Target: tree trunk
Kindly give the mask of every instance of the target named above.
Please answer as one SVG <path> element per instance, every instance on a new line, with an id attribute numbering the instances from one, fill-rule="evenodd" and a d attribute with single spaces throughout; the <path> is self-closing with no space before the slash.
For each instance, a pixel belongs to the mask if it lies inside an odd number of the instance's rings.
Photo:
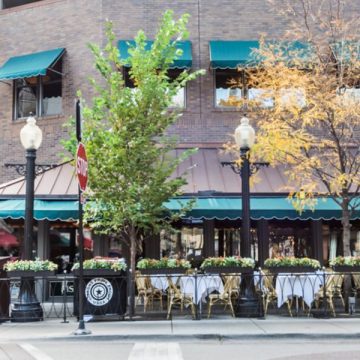
<path id="1" fill-rule="evenodd" d="M 132 226 L 131 225 L 129 230 L 130 242 L 130 284 L 129 288 L 130 292 L 130 296 L 129 311 L 130 318 L 131 320 L 135 313 L 135 280 L 136 272 L 135 274 L 136 268 L 136 229 Z"/>
<path id="2" fill-rule="evenodd" d="M 344 199 L 342 206 L 342 227 L 343 227 L 342 231 L 343 251 L 343 256 L 351 256 L 350 241 L 350 228 L 351 230 L 350 218 L 349 201 Z M 349 296 L 351 296 L 351 291 L 352 287 L 351 284 L 351 274 L 345 274 L 344 279 L 344 291 L 345 311 L 347 312 L 349 311 L 348 302 Z"/>
<path id="3" fill-rule="evenodd" d="M 343 256 L 351 256 L 350 241 L 350 232 L 351 226 L 350 221 L 350 217 L 349 202 L 345 199 L 342 205 L 342 224 L 343 230 L 342 234 L 343 248 Z"/>

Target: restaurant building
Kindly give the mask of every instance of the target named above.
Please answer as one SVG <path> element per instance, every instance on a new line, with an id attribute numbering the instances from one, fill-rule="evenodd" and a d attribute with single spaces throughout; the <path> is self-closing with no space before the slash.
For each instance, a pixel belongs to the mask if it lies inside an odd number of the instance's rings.
<path id="1" fill-rule="evenodd" d="M 105 44 L 104 25 L 107 19 L 112 21 L 122 56 L 126 56 L 127 41 L 133 39 L 139 29 L 143 29 L 151 41 L 164 10 L 173 9 L 176 16 L 189 12 L 189 40 L 182 44 L 183 56 L 174 64 L 173 75 L 183 68 L 206 69 L 206 74 L 192 82 L 178 94 L 175 105 L 181 108 L 183 115 L 168 132 L 178 135 L 180 143 L 177 151 L 196 146 L 200 151 L 182 165 L 178 172 L 192 165 L 183 197 L 197 197 L 195 208 L 177 226 L 181 231 L 175 235 L 161 233 L 144 244 L 143 256 L 154 257 L 178 255 L 191 258 L 200 258 L 208 256 L 240 255 L 241 201 L 241 179 L 228 168 L 222 167 L 220 162 L 230 160 L 219 151 L 239 123 L 242 113 L 237 108 L 226 105 L 231 98 L 256 97 L 256 89 L 247 87 L 246 82 L 237 88 L 230 88 L 228 80 L 236 75 L 236 66 L 249 62 L 252 49 L 257 47 L 260 34 L 266 32 L 269 38 L 279 38 L 286 26 L 285 19 L 271 10 L 267 2 L 260 0 L 237 0 L 229 1 L 203 0 L 177 1 L 155 0 L 148 1 L 74 0 L 0 0 L 0 135 L 0 151 L 1 155 L 0 181 L 0 216 L 21 240 L 22 219 L 24 215 L 24 180 L 19 178 L 13 167 L 4 167 L 5 163 L 20 164 L 25 162 L 24 152 L 19 139 L 19 133 L 30 113 L 35 115 L 44 135 L 43 145 L 37 152 L 37 162 L 44 164 L 61 164 L 38 175 L 36 181 L 35 217 L 37 221 L 37 256 L 55 258 L 67 254 L 71 261 L 76 257 L 77 184 L 74 178 L 74 170 L 69 163 L 62 164 L 61 156 L 63 150 L 60 140 L 67 137 L 69 131 L 63 125 L 73 113 L 76 91 L 81 90 L 86 100 L 90 101 L 92 94 L 88 78 L 97 76 L 87 43 Z M 256 182 L 251 187 L 251 252 L 260 264 L 268 257 L 279 255 L 317 258 L 323 263 L 341 252 L 341 209 L 330 199 L 319 203 L 314 211 L 307 210 L 299 215 L 287 200 L 286 186 L 288 182 L 281 167 L 260 169 Z M 93 235 L 92 241 L 88 243 L 89 255 L 107 255 L 112 252 L 122 252 L 124 256 L 128 252 L 117 239 L 104 239 Z M 359 213 L 355 213 L 351 237 L 353 254 L 360 254 Z M 177 202 L 172 199 L 166 206 L 176 212 Z"/>

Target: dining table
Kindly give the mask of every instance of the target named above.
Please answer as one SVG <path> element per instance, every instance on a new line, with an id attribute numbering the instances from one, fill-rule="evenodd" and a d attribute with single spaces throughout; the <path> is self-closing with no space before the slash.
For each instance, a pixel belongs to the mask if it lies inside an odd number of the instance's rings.
<path id="1" fill-rule="evenodd" d="M 314 301 L 316 293 L 317 293 L 324 282 L 324 277 L 322 272 L 315 272 L 311 273 L 278 273 L 276 280 L 276 285 L 275 289 L 277 296 L 277 303 L 278 309 L 284 304 L 287 299 L 294 298 L 302 298 L 309 308 Z"/>

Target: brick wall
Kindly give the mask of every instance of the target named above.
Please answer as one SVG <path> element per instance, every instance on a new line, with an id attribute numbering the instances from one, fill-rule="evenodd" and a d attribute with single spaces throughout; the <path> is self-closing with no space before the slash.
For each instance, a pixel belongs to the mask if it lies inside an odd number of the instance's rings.
<path id="1" fill-rule="evenodd" d="M 189 85 L 187 91 L 187 106 L 184 115 L 170 131 L 179 135 L 181 143 L 223 143 L 238 124 L 241 114 L 237 111 L 214 109 L 213 73 L 209 69 L 209 55 L 208 42 L 212 39 L 234 40 L 239 39 L 257 39 L 260 33 L 267 32 L 273 37 L 279 36 L 284 26 L 283 20 L 270 11 L 265 0 L 141 0 L 45 0 L 35 3 L 0 11 L 0 64 L 4 63 L 8 57 L 60 47 L 67 48 L 64 58 L 63 115 L 39 119 L 38 123 L 44 134 L 44 141 L 38 152 L 38 162 L 49 163 L 60 162 L 59 154 L 62 150 L 59 140 L 67 134 L 62 125 L 73 112 L 73 104 L 77 88 L 81 90 L 87 99 L 92 98 L 87 78 L 96 75 L 92 65 L 92 57 L 86 45 L 87 42 L 104 43 L 103 23 L 107 18 L 113 21 L 116 34 L 119 39 L 133 38 L 140 28 L 144 29 L 150 38 L 154 36 L 159 19 L 166 9 L 173 9 L 177 15 L 187 12 L 191 15 L 189 24 L 190 38 L 192 42 L 194 68 L 206 68 L 206 75 Z M 17 176 L 12 170 L 6 169 L 1 165 L 6 162 L 24 162 L 24 151 L 20 144 L 19 132 L 25 121 L 13 121 L 12 116 L 12 87 L 0 82 L 0 184 Z"/>

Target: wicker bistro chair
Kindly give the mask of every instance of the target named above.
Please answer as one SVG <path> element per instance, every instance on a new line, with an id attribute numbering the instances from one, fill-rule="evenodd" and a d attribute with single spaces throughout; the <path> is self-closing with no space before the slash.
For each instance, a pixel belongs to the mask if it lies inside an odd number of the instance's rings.
<path id="1" fill-rule="evenodd" d="M 190 306 L 191 308 L 191 312 L 194 319 L 195 317 L 195 308 L 193 296 L 189 294 L 182 293 L 180 289 L 175 285 L 171 277 L 170 275 L 167 279 L 168 281 L 168 306 L 167 319 L 169 319 L 171 315 L 171 312 L 174 305 L 180 305 L 180 309 L 182 313 L 184 306 Z"/>
<path id="2" fill-rule="evenodd" d="M 224 291 L 219 294 L 210 294 L 208 297 L 209 300 L 208 305 L 208 317 L 210 319 L 212 306 L 222 304 L 220 305 L 225 305 L 224 310 L 229 306 L 233 317 L 235 316 L 234 310 L 233 308 L 232 301 L 233 289 L 238 291 L 240 282 L 240 275 L 230 275 L 226 277 L 224 287 Z"/>
<path id="3" fill-rule="evenodd" d="M 238 298 L 240 292 L 241 274 L 239 273 L 232 273 L 228 274 L 221 274 L 221 278 L 222 278 L 224 284 L 226 284 L 227 282 L 231 283 L 229 285 L 229 289 L 231 297 L 233 300 Z"/>
<path id="4" fill-rule="evenodd" d="M 261 274 L 263 283 L 262 288 L 263 307 L 264 311 L 264 314 L 266 317 L 267 313 L 269 304 L 277 300 L 278 296 L 274 287 L 274 275 L 270 275 L 262 271 Z M 288 297 L 285 301 L 290 317 L 292 317 L 292 313 L 291 308 L 292 302 Z"/>
<path id="5" fill-rule="evenodd" d="M 343 279 L 343 275 L 333 274 L 327 274 L 327 278 L 325 284 L 325 290 L 326 300 L 330 307 L 330 309 L 334 317 L 336 316 L 334 304 L 334 297 L 340 297 L 344 307 L 344 300 L 341 291 Z M 315 307 L 319 309 L 320 301 L 324 301 L 324 288 L 323 285 L 315 295 Z"/>
<path id="6" fill-rule="evenodd" d="M 352 278 L 354 283 L 353 293 L 354 291 L 355 295 L 360 292 L 360 273 L 355 273 L 357 274 L 352 274 Z"/>
<path id="7" fill-rule="evenodd" d="M 138 304 L 141 299 L 143 299 L 144 311 L 145 313 L 150 304 L 153 308 L 153 303 L 155 299 L 160 301 L 160 306 L 161 310 L 163 308 L 162 299 L 162 291 L 152 286 L 150 278 L 147 276 L 141 275 L 141 274 L 137 272 L 135 278 L 138 295 Z"/>

